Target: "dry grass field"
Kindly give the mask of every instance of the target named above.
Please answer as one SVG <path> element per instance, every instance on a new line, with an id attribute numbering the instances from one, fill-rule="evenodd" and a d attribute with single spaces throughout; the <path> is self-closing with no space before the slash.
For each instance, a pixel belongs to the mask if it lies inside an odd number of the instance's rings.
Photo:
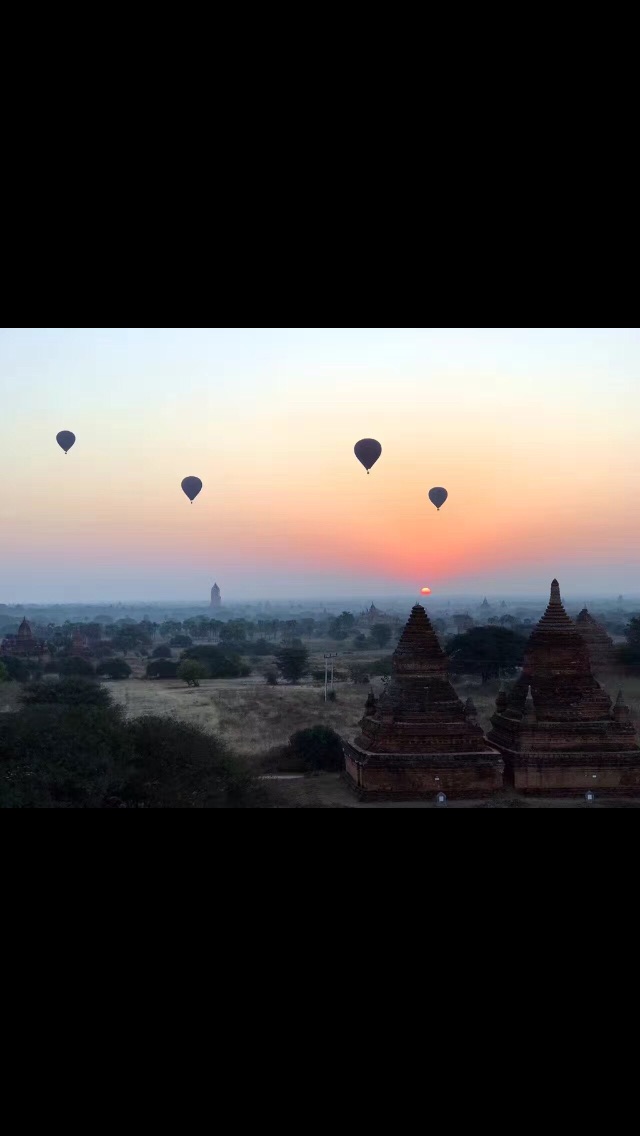
<path id="1" fill-rule="evenodd" d="M 199 689 L 189 690 L 181 683 L 172 680 L 132 681 L 108 684 L 113 697 L 124 706 L 129 717 L 137 717 L 147 714 L 168 714 L 220 734 L 236 752 L 251 757 L 266 753 L 270 748 L 286 744 L 294 732 L 316 724 L 328 725 L 348 738 L 355 737 L 359 721 L 362 717 L 367 694 L 367 687 L 346 685 L 339 687 L 337 703 L 324 702 L 323 689 L 318 686 L 286 686 L 270 687 L 253 679 L 203 682 Z"/>

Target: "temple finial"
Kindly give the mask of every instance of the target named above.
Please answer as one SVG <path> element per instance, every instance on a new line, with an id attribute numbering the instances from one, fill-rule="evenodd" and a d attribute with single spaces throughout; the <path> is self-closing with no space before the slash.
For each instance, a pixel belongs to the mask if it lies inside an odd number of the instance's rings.
<path id="1" fill-rule="evenodd" d="M 551 598 L 550 596 L 551 603 L 562 603 L 560 587 L 558 580 L 554 579 L 551 586 Z"/>

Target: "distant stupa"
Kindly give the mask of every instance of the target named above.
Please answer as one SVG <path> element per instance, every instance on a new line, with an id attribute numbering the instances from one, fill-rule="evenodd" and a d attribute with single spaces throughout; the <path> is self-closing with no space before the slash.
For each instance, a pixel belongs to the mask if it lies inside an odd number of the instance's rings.
<path id="1" fill-rule="evenodd" d="M 211 610 L 220 610 L 222 607 L 222 598 L 220 589 L 216 582 L 213 587 L 211 593 Z"/>

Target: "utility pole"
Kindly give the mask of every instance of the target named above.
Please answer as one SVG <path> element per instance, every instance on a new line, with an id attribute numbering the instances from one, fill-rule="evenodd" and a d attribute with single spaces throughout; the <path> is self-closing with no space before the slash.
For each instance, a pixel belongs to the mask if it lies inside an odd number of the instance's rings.
<path id="1" fill-rule="evenodd" d="M 339 657 L 337 653 L 335 654 L 324 654 L 325 666 L 325 702 L 328 701 L 329 673 L 329 669 L 331 669 L 331 690 L 334 691 L 334 673 L 335 659 Z"/>

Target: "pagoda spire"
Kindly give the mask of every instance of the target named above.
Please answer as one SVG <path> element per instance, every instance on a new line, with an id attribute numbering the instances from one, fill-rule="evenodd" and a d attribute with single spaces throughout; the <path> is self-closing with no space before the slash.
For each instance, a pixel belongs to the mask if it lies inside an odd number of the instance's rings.
<path id="1" fill-rule="evenodd" d="M 542 619 L 538 625 L 536 631 L 557 631 L 567 634 L 577 635 L 578 633 L 573 622 L 568 615 L 563 605 L 559 582 L 555 579 L 552 583 L 549 604 Z"/>

